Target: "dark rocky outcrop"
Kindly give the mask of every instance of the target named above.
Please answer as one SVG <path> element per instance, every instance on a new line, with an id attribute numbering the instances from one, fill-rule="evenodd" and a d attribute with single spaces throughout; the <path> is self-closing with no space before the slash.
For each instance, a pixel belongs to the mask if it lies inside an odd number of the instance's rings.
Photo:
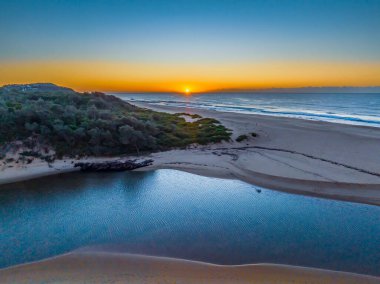
<path id="1" fill-rule="evenodd" d="M 148 166 L 152 164 L 154 160 L 148 159 L 150 160 L 145 160 L 141 162 L 136 162 L 136 160 L 115 161 L 97 162 L 80 162 L 75 164 L 74 167 L 79 167 L 81 171 L 96 171 L 94 172 L 101 171 L 126 171 L 133 170 L 139 168 Z"/>

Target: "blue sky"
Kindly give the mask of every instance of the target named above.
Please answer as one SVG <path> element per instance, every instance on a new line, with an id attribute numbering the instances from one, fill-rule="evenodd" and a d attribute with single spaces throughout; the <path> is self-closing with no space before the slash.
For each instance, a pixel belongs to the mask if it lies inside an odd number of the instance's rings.
<path id="1" fill-rule="evenodd" d="M 134 1 L 66 0 L 14 0 L 10 1 L 0 0 L 0 34 L 1 38 L 0 59 L 93 59 L 166 62 L 171 61 L 203 61 L 290 60 L 335 60 L 368 61 L 380 60 L 380 1 L 357 0 L 331 1 L 322 0 L 316 1 L 297 0 L 293 1 L 279 0 L 260 1 L 202 0 L 149 1 L 145 0 Z"/>
<path id="2" fill-rule="evenodd" d="M 380 85 L 380 0 L 175 0 L 171 1 L 153 0 L 0 0 L 0 84 L 48 81 L 75 87 L 79 90 L 147 90 L 176 91 L 188 88 L 199 91 L 226 88 L 285 87 L 310 86 L 367 86 Z"/>

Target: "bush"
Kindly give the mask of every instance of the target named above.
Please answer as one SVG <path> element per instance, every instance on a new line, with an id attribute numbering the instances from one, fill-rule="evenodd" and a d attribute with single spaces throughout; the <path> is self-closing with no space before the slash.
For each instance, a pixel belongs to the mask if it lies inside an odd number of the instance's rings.
<path id="1" fill-rule="evenodd" d="M 198 115 L 189 115 L 193 118 L 200 118 L 194 122 L 188 122 L 179 114 L 173 114 L 163 113 L 137 107 L 112 96 L 101 93 L 79 93 L 62 89 L 48 90 L 39 90 L 28 92 L 15 88 L 11 90 L 0 88 L 0 146 L 13 141 L 21 141 L 31 149 L 38 144 L 51 146 L 55 151 L 58 157 L 67 156 L 71 157 L 82 156 L 117 155 L 147 151 L 157 151 L 169 149 L 175 147 L 185 147 L 190 144 L 196 143 L 203 144 L 219 142 L 230 139 L 231 133 L 215 119 L 207 118 L 202 118 Z M 25 153 L 25 156 L 31 155 L 31 153 Z"/>
<path id="2" fill-rule="evenodd" d="M 248 136 L 246 135 L 241 135 L 237 137 L 236 140 L 237 142 L 241 142 L 248 139 Z"/>

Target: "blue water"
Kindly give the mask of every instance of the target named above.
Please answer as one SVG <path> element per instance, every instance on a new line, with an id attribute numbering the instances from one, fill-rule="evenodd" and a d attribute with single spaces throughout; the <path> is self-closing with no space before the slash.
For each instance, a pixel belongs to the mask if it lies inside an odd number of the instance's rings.
<path id="1" fill-rule="evenodd" d="M 252 93 L 229 93 L 201 94 L 189 96 L 170 94 L 129 94 L 113 94 L 119 97 L 126 100 L 145 102 L 149 102 L 154 104 L 192 108 L 199 108 L 223 111 L 269 115 L 291 117 L 332 122 L 380 127 L 380 94 L 296 94 L 280 94 L 268 93 L 264 94 Z"/>
<path id="2" fill-rule="evenodd" d="M 113 244 L 127 252 L 176 257 L 226 264 L 261 263 L 278 263 L 307 266 L 362 273 L 380 275 L 380 207 L 294 195 L 263 189 L 259 193 L 257 187 L 238 181 L 203 177 L 172 170 L 160 170 L 144 173 L 135 172 L 119 173 L 74 173 L 0 186 L 0 268 L 57 255 L 83 246 L 107 244 Z"/>

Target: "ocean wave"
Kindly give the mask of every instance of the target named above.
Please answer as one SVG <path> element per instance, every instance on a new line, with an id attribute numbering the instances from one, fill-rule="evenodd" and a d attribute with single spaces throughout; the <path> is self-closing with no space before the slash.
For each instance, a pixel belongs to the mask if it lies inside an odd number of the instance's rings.
<path id="1" fill-rule="evenodd" d="M 233 98 L 222 102 L 216 98 L 204 97 L 199 96 L 192 98 L 184 98 L 180 96 L 165 95 L 167 96 L 152 95 L 143 97 L 142 96 L 136 97 L 121 97 L 124 99 L 136 102 L 143 102 L 152 104 L 170 106 L 188 108 L 196 108 L 220 111 L 242 113 L 266 115 L 285 117 L 289 117 L 312 120 L 325 121 L 339 123 L 361 125 L 376 127 L 380 127 L 380 100 L 376 103 L 372 103 L 373 107 L 369 107 L 365 99 L 361 98 L 356 101 L 343 103 L 338 100 L 329 102 L 312 99 L 305 101 L 298 101 L 285 102 L 282 97 L 277 101 L 256 100 L 245 98 Z"/>
<path id="2" fill-rule="evenodd" d="M 191 108 L 199 108 L 213 110 L 218 111 L 222 111 L 242 113 L 251 113 L 265 115 L 270 115 L 277 116 L 298 118 L 324 121 L 346 123 L 351 124 L 366 125 L 380 127 L 380 117 L 372 117 L 356 115 L 351 115 L 337 114 L 333 112 L 329 111 L 324 113 L 322 112 L 316 112 L 294 111 L 289 110 L 287 111 L 280 111 L 273 107 L 269 108 L 258 108 L 239 106 L 220 106 L 211 104 L 199 103 L 168 102 L 165 102 L 165 105 L 170 106 L 184 107 Z"/>

